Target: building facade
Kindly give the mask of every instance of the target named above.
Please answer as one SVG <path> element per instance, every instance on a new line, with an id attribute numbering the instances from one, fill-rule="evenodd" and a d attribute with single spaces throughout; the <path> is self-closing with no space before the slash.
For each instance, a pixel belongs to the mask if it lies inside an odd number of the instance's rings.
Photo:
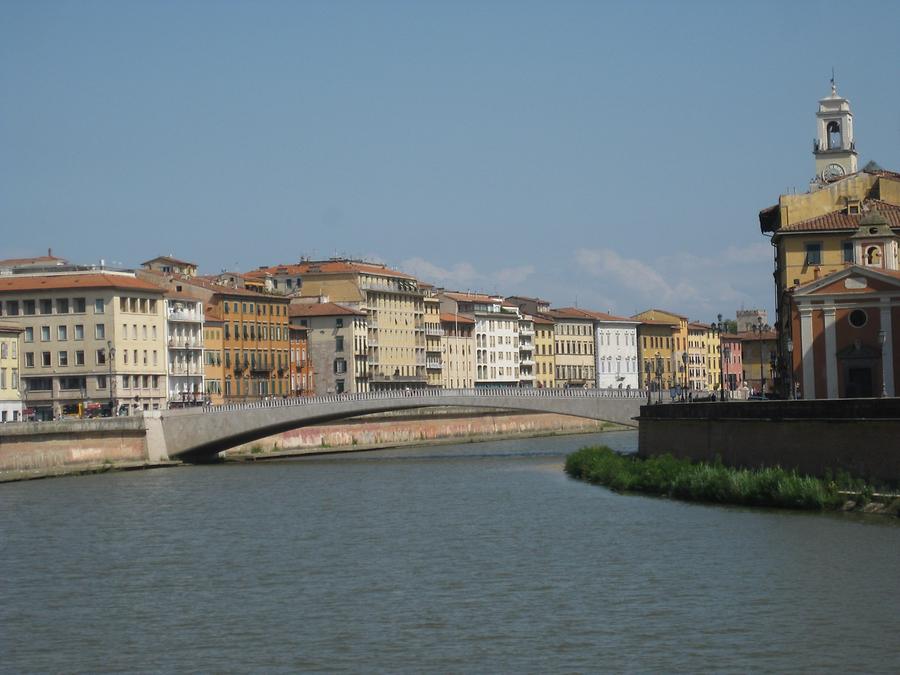
<path id="1" fill-rule="evenodd" d="M 440 300 L 433 288 L 427 287 L 425 291 L 424 301 L 425 313 L 425 348 L 427 385 L 434 388 L 442 386 L 443 377 L 442 340 L 443 331 L 441 321 L 441 311 Z"/>
<path id="2" fill-rule="evenodd" d="M 165 408 L 167 398 L 164 296 L 158 288 L 135 278 L 133 274 L 108 272 L 98 273 L 19 274 L 0 278 L 0 299 L 4 318 L 22 325 L 20 385 L 28 415 L 42 420 L 79 414 L 87 405 L 100 403 L 120 413 Z"/>
<path id="3" fill-rule="evenodd" d="M 205 398 L 207 403 L 211 405 L 220 405 L 224 403 L 224 344 L 223 340 L 224 326 L 220 307 L 207 307 L 203 308 L 205 313 L 203 326 L 204 342 L 203 355 Z"/>
<path id="4" fill-rule="evenodd" d="M 577 387 L 592 388 L 596 387 L 595 377 L 596 373 L 594 325 L 594 319 L 586 315 L 585 311 L 575 308 L 550 309 L 548 315 L 554 322 L 555 362 L 555 385 L 559 388 Z"/>
<path id="5" fill-rule="evenodd" d="M 12 422 L 21 420 L 23 407 L 19 381 L 20 364 L 19 357 L 19 342 L 22 329 L 20 325 L 9 323 L 0 323 L 0 422 Z"/>
<path id="6" fill-rule="evenodd" d="M 621 388 L 625 389 L 640 388 L 640 380 L 637 331 L 638 321 L 593 311 L 595 326 L 596 381 L 595 386 L 599 388 Z"/>
<path id="7" fill-rule="evenodd" d="M 368 341 L 367 312 L 330 302 L 322 303 L 299 302 L 295 301 L 290 308 L 292 326 L 307 330 L 309 368 L 316 375 L 308 385 L 316 395 L 323 395 L 364 392 L 369 390 Z"/>
<path id="8" fill-rule="evenodd" d="M 181 407 L 191 405 L 200 405 L 206 402 L 204 350 L 204 331 L 205 309 L 202 301 L 182 293 L 167 293 L 165 298 L 168 377 L 168 407 Z"/>
<path id="9" fill-rule="evenodd" d="M 533 314 L 532 319 L 535 333 L 534 338 L 535 378 L 537 388 L 552 388 L 556 387 L 555 326 L 553 319 L 543 314 Z"/>
<path id="10" fill-rule="evenodd" d="M 290 364 L 291 386 L 294 397 L 311 396 L 315 394 L 314 372 L 309 351 L 308 327 L 298 325 L 292 317 L 290 329 Z"/>
<path id="11" fill-rule="evenodd" d="M 441 313 L 441 324 L 443 332 L 441 338 L 442 362 L 442 387 L 450 389 L 473 388 L 475 384 L 476 364 L 475 329 L 475 321 L 471 316 L 457 314 Z"/>

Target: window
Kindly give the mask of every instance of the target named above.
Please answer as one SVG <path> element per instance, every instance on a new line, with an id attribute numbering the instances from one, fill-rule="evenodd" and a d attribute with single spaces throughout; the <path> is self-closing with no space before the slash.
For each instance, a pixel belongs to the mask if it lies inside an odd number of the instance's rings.
<path id="1" fill-rule="evenodd" d="M 105 339 L 105 324 L 100 323 L 95 325 L 95 339 Z"/>
<path id="2" fill-rule="evenodd" d="M 65 341 L 68 339 L 68 335 L 67 326 L 63 325 L 59 325 L 57 329 L 58 334 L 57 339 L 60 341 Z"/>
<path id="3" fill-rule="evenodd" d="M 34 356 L 34 352 L 25 352 L 24 357 L 25 355 L 25 367 L 29 368 L 33 368 L 35 364 Z"/>
<path id="4" fill-rule="evenodd" d="M 854 262 L 854 257 L 853 246 L 852 242 L 842 242 L 842 258 L 844 263 L 850 263 Z"/>
<path id="5" fill-rule="evenodd" d="M 6 314 L 9 316 L 17 316 L 19 313 L 19 301 L 6 301 Z"/>
<path id="6" fill-rule="evenodd" d="M 336 336 L 335 341 L 335 351 L 340 352 L 344 351 L 344 336 Z"/>
<path id="7" fill-rule="evenodd" d="M 97 375 L 96 378 L 96 384 L 97 388 L 105 390 L 107 387 L 107 377 L 104 375 Z"/>
<path id="8" fill-rule="evenodd" d="M 342 379 L 338 379 L 340 380 L 336 380 L 336 387 L 335 389 L 336 393 L 341 394 L 339 393 L 344 393 L 345 389 L 345 381 Z"/>
<path id="9" fill-rule="evenodd" d="M 86 309 L 86 298 L 74 298 L 73 302 L 74 308 L 75 313 L 85 313 Z"/>
<path id="10" fill-rule="evenodd" d="M 62 367 L 68 367 L 68 351 L 58 351 L 58 365 Z"/>
<path id="11" fill-rule="evenodd" d="M 24 334 L 24 342 L 29 343 L 34 341 L 34 334 L 33 327 L 25 327 Z"/>
<path id="12" fill-rule="evenodd" d="M 96 351 L 96 365 L 104 365 L 107 363 L 106 356 L 106 350 L 101 348 Z"/>
<path id="13" fill-rule="evenodd" d="M 40 314 L 44 315 L 48 315 L 52 314 L 52 300 L 48 299 L 41 299 L 40 302 Z"/>
<path id="14" fill-rule="evenodd" d="M 75 366 L 85 366 L 85 358 L 83 350 L 76 350 L 75 353 Z"/>
<path id="15" fill-rule="evenodd" d="M 41 352 L 41 360 L 42 366 L 47 367 L 51 367 L 51 352 L 47 351 Z"/>
<path id="16" fill-rule="evenodd" d="M 342 358 L 338 358 L 334 360 L 334 373 L 347 373 L 346 366 L 346 360 Z"/>
<path id="17" fill-rule="evenodd" d="M 343 319 L 341 318 L 337 318 L 336 321 L 336 327 L 343 327 Z"/>
<path id="18" fill-rule="evenodd" d="M 805 243 L 806 259 L 805 265 L 821 265 L 821 243 Z"/>
<path id="19" fill-rule="evenodd" d="M 45 342 L 50 340 L 50 326 L 41 326 L 41 341 Z"/>
<path id="20" fill-rule="evenodd" d="M 94 314 L 104 314 L 104 301 L 101 297 L 95 300 L 94 309 Z"/>
<path id="21" fill-rule="evenodd" d="M 69 301 L 66 297 L 61 299 L 57 299 L 56 303 L 58 308 L 56 308 L 57 314 L 69 314 Z"/>
<path id="22" fill-rule="evenodd" d="M 35 315 L 35 300 L 24 300 L 23 303 L 23 313 L 26 315 Z"/>
<path id="23" fill-rule="evenodd" d="M 867 314 L 864 310 L 860 309 L 856 309 L 850 313 L 848 318 L 849 322 L 852 326 L 856 328 L 860 328 L 864 326 L 867 322 Z"/>
<path id="24" fill-rule="evenodd" d="M 84 328 L 82 324 L 78 324 L 74 326 L 74 338 L 77 342 L 84 339 Z"/>

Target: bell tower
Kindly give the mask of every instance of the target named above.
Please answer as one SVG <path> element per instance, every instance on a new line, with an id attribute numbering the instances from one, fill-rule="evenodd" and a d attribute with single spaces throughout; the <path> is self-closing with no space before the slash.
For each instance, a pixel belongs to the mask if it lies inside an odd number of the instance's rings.
<path id="1" fill-rule="evenodd" d="M 848 100 L 837 94 L 834 77 L 832 74 L 830 95 L 820 99 L 817 114 L 817 137 L 814 143 L 816 182 L 827 183 L 835 181 L 858 170 L 853 128 L 853 118 Z"/>

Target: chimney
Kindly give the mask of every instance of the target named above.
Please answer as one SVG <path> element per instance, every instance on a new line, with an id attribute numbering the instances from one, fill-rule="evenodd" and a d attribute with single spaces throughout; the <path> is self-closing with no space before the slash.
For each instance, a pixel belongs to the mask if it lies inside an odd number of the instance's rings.
<path id="1" fill-rule="evenodd" d="M 48 246 L 48 257 L 52 257 L 52 248 L 49 248 Z"/>

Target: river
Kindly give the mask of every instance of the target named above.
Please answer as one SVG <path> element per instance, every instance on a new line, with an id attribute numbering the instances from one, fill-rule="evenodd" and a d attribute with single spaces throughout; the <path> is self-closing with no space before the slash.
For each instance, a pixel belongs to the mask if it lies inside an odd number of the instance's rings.
<path id="1" fill-rule="evenodd" d="M 5 672 L 203 671 L 208 672 L 369 672 L 824 671 L 895 672 L 899 666 L 900 529 L 894 519 L 715 507 L 640 496 L 623 496 L 567 478 L 562 469 L 565 453 L 599 441 L 626 452 L 636 447 L 636 432 L 614 433 L 400 449 L 263 462 L 199 466 L 4 484 L 0 489 L 0 669 Z"/>

